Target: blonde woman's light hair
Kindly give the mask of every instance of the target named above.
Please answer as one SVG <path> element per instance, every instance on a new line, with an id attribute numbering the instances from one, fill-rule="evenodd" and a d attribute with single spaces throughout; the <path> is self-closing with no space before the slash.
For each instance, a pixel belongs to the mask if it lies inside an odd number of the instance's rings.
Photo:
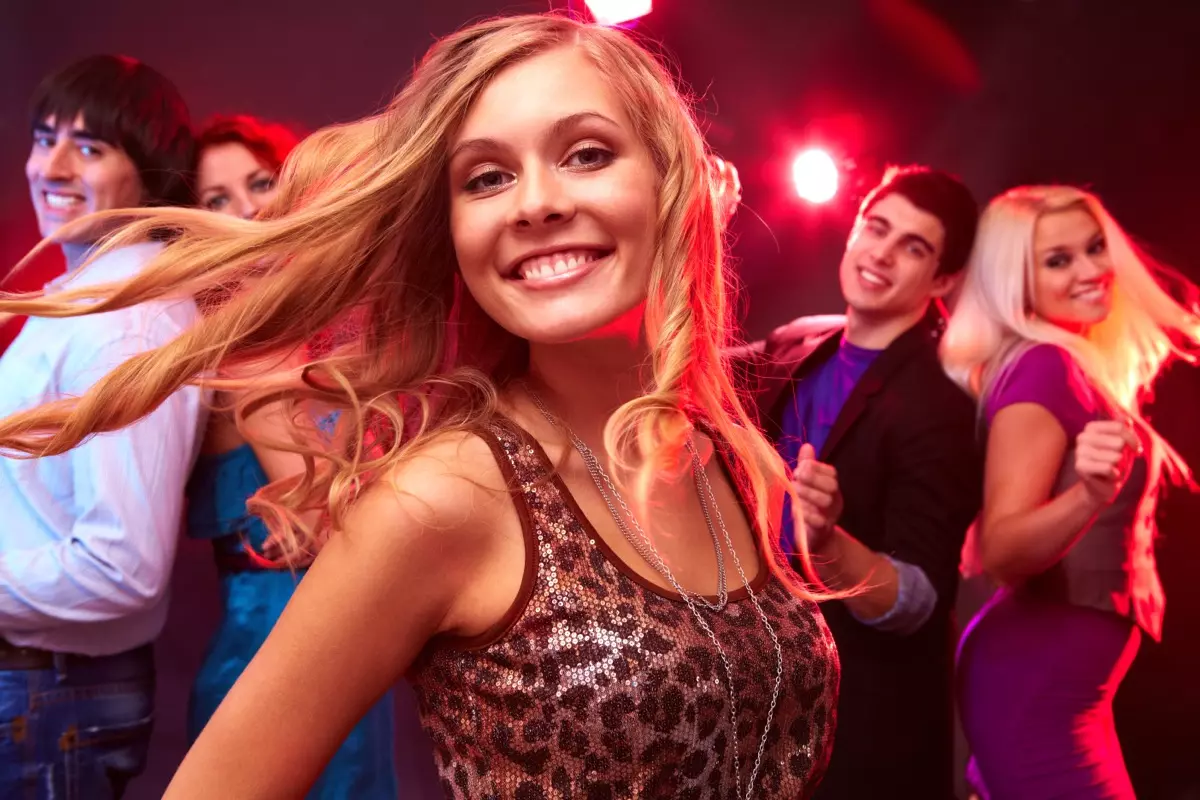
<path id="1" fill-rule="evenodd" d="M 1165 475 L 1180 481 L 1191 479 L 1187 464 L 1142 416 L 1141 409 L 1164 365 L 1174 356 L 1194 361 L 1194 348 L 1200 340 L 1200 322 L 1194 306 L 1195 288 L 1152 260 L 1136 246 L 1093 194 L 1070 186 L 1027 186 L 1010 190 L 992 200 L 982 216 L 962 290 L 941 343 L 942 362 L 950 377 L 978 398 L 981 411 L 996 380 L 1027 348 L 1037 344 L 1053 344 L 1066 350 L 1106 400 L 1144 432 L 1150 440 L 1150 487 L 1157 487 Z M 1035 226 L 1044 215 L 1081 208 L 1094 218 L 1103 232 L 1114 268 L 1112 310 L 1104 320 L 1079 335 L 1043 319 L 1031 311 L 1037 264 L 1034 251 Z M 1163 280 L 1171 280 L 1188 298 L 1175 299 L 1164 287 Z"/>
<path id="2" fill-rule="evenodd" d="M 0 299 L 0 311 L 54 317 L 107 311 L 166 296 L 217 297 L 196 327 L 168 345 L 125 362 L 76 401 L 59 401 L 0 421 L 0 448 L 39 456 L 67 451 L 92 434 L 132 424 L 186 383 L 251 391 L 238 410 L 239 419 L 258 404 L 280 400 L 292 415 L 298 431 L 292 441 L 261 444 L 304 453 L 310 466 L 302 479 L 264 487 L 249 504 L 293 551 L 311 551 L 322 534 L 305 529 L 298 517 L 304 510 L 328 509 L 330 530 L 340 529 L 346 508 L 365 484 L 379 479 L 438 434 L 480 429 L 496 412 L 496 391 L 525 370 L 528 344 L 501 330 L 475 304 L 459 278 L 449 225 L 448 146 L 474 101 L 501 69 L 557 47 L 574 47 L 602 70 L 650 152 L 659 177 L 657 237 L 645 315 L 653 378 L 645 395 L 620 407 L 605 429 L 605 446 L 644 503 L 651 480 L 663 469 L 678 469 L 691 425 L 686 412 L 696 410 L 731 447 L 744 470 L 761 543 L 773 571 L 800 597 L 818 592 L 791 570 L 773 535 L 780 493 L 792 490 L 783 462 L 748 417 L 725 363 L 732 327 L 722 232 L 706 147 L 685 99 L 660 61 L 625 32 L 550 14 L 502 18 L 475 24 L 435 43 L 389 108 L 377 116 L 317 132 L 299 145 L 284 165 L 279 195 L 255 222 L 189 209 L 126 210 L 108 215 L 134 219 L 102 244 L 101 252 L 159 235 L 171 243 L 138 277 L 128 283 Z M 301 372 L 272 367 L 250 382 L 219 378 L 226 367 L 275 362 L 317 341 L 325 342 Z M 302 408 L 311 402 L 343 410 L 336 449 L 315 446 Z M 361 331 L 351 342 L 329 331 Z M 801 535 L 801 562 L 812 575 Z"/>

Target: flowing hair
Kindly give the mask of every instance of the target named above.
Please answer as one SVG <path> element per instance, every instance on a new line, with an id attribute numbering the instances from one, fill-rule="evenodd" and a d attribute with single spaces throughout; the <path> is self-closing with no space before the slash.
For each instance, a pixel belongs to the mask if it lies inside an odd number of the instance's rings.
<path id="1" fill-rule="evenodd" d="M 1141 407 L 1152 395 L 1154 381 L 1172 356 L 1195 361 L 1194 349 L 1200 341 L 1200 319 L 1195 311 L 1195 288 L 1141 251 L 1092 193 L 1070 186 L 1030 186 L 1015 188 L 993 199 L 982 216 L 962 292 L 941 343 L 942 361 L 948 375 L 978 399 L 981 411 L 998 378 L 1028 347 L 1041 343 L 1056 345 L 1068 352 L 1108 403 L 1129 418 L 1149 438 L 1149 487 L 1156 489 L 1167 476 L 1179 483 L 1191 480 L 1188 465 L 1141 414 Z M 1113 264 L 1114 283 L 1111 313 L 1081 336 L 1030 313 L 1037 264 L 1033 249 L 1037 221 L 1045 215 L 1074 209 L 1085 210 L 1102 229 Z M 1164 283 L 1182 290 L 1178 301 L 1164 287 Z M 1145 499 L 1152 511 L 1155 492 L 1150 490 Z"/>
<path id="2" fill-rule="evenodd" d="M 685 99 L 661 61 L 623 31 L 547 14 L 498 18 L 473 25 L 435 42 L 398 96 L 377 116 L 319 131 L 303 141 L 285 162 L 278 195 L 254 222 L 192 209 L 142 209 L 106 213 L 133 219 L 103 243 L 100 253 L 147 238 L 152 231 L 170 230 L 173 241 L 137 277 L 125 283 L 0 298 L 0 310 L 56 318 L 107 311 L 169 296 L 229 296 L 178 339 L 123 363 L 79 398 L 18 413 L 0 422 L 0 448 L 36 456 L 63 453 L 93 434 L 129 426 L 185 384 L 251 390 L 238 407 L 239 418 L 265 402 L 282 402 L 297 429 L 292 441 L 261 444 L 304 454 L 308 468 L 302 477 L 263 487 L 249 503 L 278 538 L 301 550 L 320 544 L 296 519 L 304 509 L 327 509 L 332 531 L 340 529 L 346 508 L 365 484 L 381 479 L 437 434 L 480 429 L 497 411 L 497 388 L 521 375 L 528 362 L 528 346 L 484 315 L 460 281 L 449 225 L 448 146 L 474 101 L 501 69 L 555 48 L 573 46 L 603 72 L 623 103 L 659 174 L 656 237 L 645 318 L 651 374 L 646 394 L 619 407 L 608 422 L 603 442 L 619 471 L 631 473 L 635 499 L 644 505 L 654 476 L 687 464 L 683 451 L 697 416 L 727 443 L 741 466 L 768 565 L 797 597 L 822 597 L 819 581 L 808 584 L 790 568 L 773 534 L 781 492 L 793 492 L 783 462 L 753 424 L 732 382 L 727 355 L 733 328 L 724 260 L 723 229 L 705 144 Z M 354 342 L 341 342 L 300 369 L 271 368 L 247 382 L 220 378 L 222 367 L 284 358 L 352 318 L 361 334 Z M 311 401 L 344 410 L 336 447 L 315 447 L 298 406 Z M 802 535 L 800 564 L 814 576 Z"/>

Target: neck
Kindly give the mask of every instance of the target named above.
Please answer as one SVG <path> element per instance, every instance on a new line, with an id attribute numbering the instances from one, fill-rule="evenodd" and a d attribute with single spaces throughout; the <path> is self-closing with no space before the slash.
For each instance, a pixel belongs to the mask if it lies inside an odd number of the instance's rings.
<path id="1" fill-rule="evenodd" d="M 66 263 L 66 270 L 68 273 L 73 272 L 81 266 L 93 249 L 94 244 L 64 243 L 61 247 Z"/>
<path id="2" fill-rule="evenodd" d="M 612 413 L 623 404 L 644 394 L 650 375 L 649 353 L 643 336 L 633 340 L 621 337 L 587 340 L 555 345 L 531 344 L 528 383 L 542 398 L 550 411 L 573 429 L 576 434 L 594 447 L 602 444 L 604 427 Z"/>
<path id="3" fill-rule="evenodd" d="M 930 309 L 928 303 L 918 309 L 903 315 L 876 316 L 858 311 L 851 307 L 846 311 L 847 323 L 844 338 L 851 344 L 865 349 L 884 350 L 903 334 L 923 319 Z"/>

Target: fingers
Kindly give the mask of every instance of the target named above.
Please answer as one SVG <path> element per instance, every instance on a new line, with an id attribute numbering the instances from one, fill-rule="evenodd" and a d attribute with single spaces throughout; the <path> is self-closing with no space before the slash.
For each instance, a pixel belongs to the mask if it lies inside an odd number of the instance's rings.
<path id="1" fill-rule="evenodd" d="M 1132 462 L 1135 454 L 1142 451 L 1141 441 L 1136 432 L 1128 422 L 1120 420 L 1100 420 L 1089 423 L 1079 435 L 1076 442 L 1075 464 L 1076 472 L 1083 478 L 1099 481 L 1107 486 L 1116 487 Z"/>
<path id="2" fill-rule="evenodd" d="M 839 489 L 836 470 L 832 466 L 813 461 L 806 461 L 799 464 L 794 474 L 794 483 L 799 487 L 801 486 L 828 494 L 835 494 Z"/>
<path id="3" fill-rule="evenodd" d="M 827 492 L 801 485 L 797 485 L 796 488 L 797 495 L 803 504 L 819 511 L 827 511 L 833 507 L 835 500 L 835 496 Z"/>
<path id="4" fill-rule="evenodd" d="M 1132 423 L 1124 420 L 1098 420 L 1089 423 L 1080 434 L 1080 440 L 1092 440 L 1111 443 L 1115 440 L 1119 440 L 1122 444 L 1140 452 L 1142 448 L 1142 442 Z"/>
<path id="5" fill-rule="evenodd" d="M 1094 476 L 1119 477 L 1122 473 L 1122 468 L 1126 461 L 1124 446 L 1117 449 L 1104 449 L 1080 447 L 1077 451 L 1075 460 L 1076 472 L 1082 475 Z"/>
<path id="6" fill-rule="evenodd" d="M 738 172 L 734 164 L 714 155 L 710 155 L 710 164 L 717 193 L 726 214 L 731 215 L 740 203 L 742 188 Z"/>
<path id="7" fill-rule="evenodd" d="M 793 480 L 798 485 L 802 485 L 832 494 L 839 490 L 836 467 L 815 460 L 815 452 L 811 444 L 806 444 L 801 447 L 797 460 L 797 465 L 793 473 Z"/>
<path id="8" fill-rule="evenodd" d="M 1132 426 L 1126 425 L 1122 431 L 1122 437 L 1130 449 L 1140 454 L 1143 450 L 1142 440 Z"/>
<path id="9" fill-rule="evenodd" d="M 815 530 L 823 530 L 834 524 L 841 511 L 841 501 L 836 468 L 830 465 L 817 461 L 814 448 L 809 444 L 804 444 L 798 455 L 797 466 L 793 473 L 793 484 L 800 507 L 801 514 L 806 524 Z"/>
<path id="10" fill-rule="evenodd" d="M 1082 477 L 1097 478 L 1114 481 L 1120 478 L 1122 471 L 1120 464 L 1111 460 L 1077 457 L 1075 466 L 1076 472 Z"/>
<path id="11" fill-rule="evenodd" d="M 1120 458 L 1127 449 L 1131 449 L 1126 439 L 1120 435 L 1094 433 L 1088 436 L 1081 435 L 1077 441 L 1077 450 L 1087 454 L 1092 457 L 1099 458 L 1107 457 Z"/>
<path id="12" fill-rule="evenodd" d="M 1076 449 L 1094 457 L 1103 457 L 1109 454 L 1124 456 L 1129 452 L 1141 453 L 1143 449 L 1141 440 L 1136 431 L 1127 422 L 1106 420 L 1089 423 L 1077 438 Z"/>

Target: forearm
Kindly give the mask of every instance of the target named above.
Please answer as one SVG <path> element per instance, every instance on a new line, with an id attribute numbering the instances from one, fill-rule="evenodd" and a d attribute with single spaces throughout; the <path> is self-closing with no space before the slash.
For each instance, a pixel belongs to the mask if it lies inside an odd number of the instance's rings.
<path id="1" fill-rule="evenodd" d="M 142 611 L 161 602 L 170 577 L 184 505 L 183 495 L 202 409 L 199 389 L 188 389 L 173 395 L 148 417 L 121 431 L 96 435 L 68 453 L 54 457 L 71 483 L 55 487 L 69 527 L 47 527 L 26 539 L 26 546 L 4 548 L 0 555 L 0 626 L 7 630 L 33 630 L 65 624 L 102 622 Z"/>
<path id="2" fill-rule="evenodd" d="M 102 544 L 103 554 L 89 547 L 84 539 L 74 537 L 35 548 L 5 553 L 0 559 L 0 630 L 9 631 L 39 630 L 64 624 L 101 622 L 123 617 L 159 603 L 166 589 L 168 572 L 159 565 L 170 562 L 168 558 L 147 559 L 145 564 L 134 563 L 138 556 L 131 551 L 115 552 L 108 541 Z"/>
<path id="3" fill-rule="evenodd" d="M 1029 512 L 1011 514 L 991 521 L 986 514 L 980 533 L 980 552 L 984 569 L 993 579 L 1006 584 L 1016 583 L 1044 571 L 1059 561 L 1088 528 L 1103 506 L 1089 494 L 1083 483 L 1077 483 L 1065 492 Z"/>
<path id="4" fill-rule="evenodd" d="M 892 562 L 886 556 L 871 550 L 839 526 L 820 547 L 811 553 L 813 565 L 822 581 L 830 588 L 836 590 L 858 589 L 858 593 L 844 601 L 851 612 L 860 619 L 869 620 L 883 616 L 895 606 L 899 591 L 898 573 Z"/>

